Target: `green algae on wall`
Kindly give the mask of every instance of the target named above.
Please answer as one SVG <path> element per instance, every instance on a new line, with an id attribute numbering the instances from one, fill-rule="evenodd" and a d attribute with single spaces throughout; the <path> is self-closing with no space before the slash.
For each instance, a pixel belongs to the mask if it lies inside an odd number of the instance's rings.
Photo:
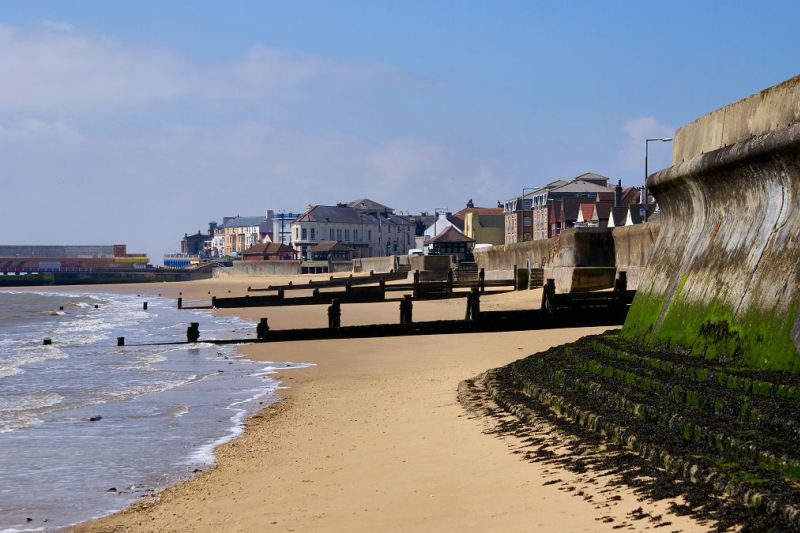
<path id="1" fill-rule="evenodd" d="M 659 325 L 658 321 L 667 297 L 656 297 L 646 294 L 637 294 L 622 330 L 622 336 L 629 340 L 634 340 L 647 345 L 687 351 L 692 354 L 723 364 L 752 369 L 800 372 L 800 356 L 792 338 L 793 317 L 797 315 L 798 301 L 794 300 L 788 313 L 761 310 L 751 306 L 743 316 L 735 317 L 733 307 L 718 301 L 700 304 L 680 301 L 677 292 Z"/>

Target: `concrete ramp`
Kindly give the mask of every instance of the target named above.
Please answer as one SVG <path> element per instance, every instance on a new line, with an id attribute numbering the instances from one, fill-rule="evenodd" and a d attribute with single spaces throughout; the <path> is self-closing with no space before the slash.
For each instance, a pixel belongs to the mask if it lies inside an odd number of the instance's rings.
<path id="1" fill-rule="evenodd" d="M 800 371 L 800 322 L 798 312 L 800 269 L 800 77 L 794 78 L 713 112 L 676 131 L 672 166 L 648 177 L 648 184 L 660 205 L 662 218 L 654 252 L 641 278 L 638 292 L 623 329 L 623 336 L 652 346 L 691 353 L 735 366 L 754 369 Z"/>

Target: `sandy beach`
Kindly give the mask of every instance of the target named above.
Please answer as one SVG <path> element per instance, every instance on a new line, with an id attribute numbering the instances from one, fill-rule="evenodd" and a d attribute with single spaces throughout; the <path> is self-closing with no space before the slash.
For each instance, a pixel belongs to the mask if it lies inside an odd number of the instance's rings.
<path id="1" fill-rule="evenodd" d="M 276 376 L 285 386 L 280 392 L 281 400 L 249 419 L 244 435 L 218 449 L 216 465 L 186 481 L 141 500 L 123 512 L 78 526 L 79 531 L 515 531 L 592 531 L 637 530 L 653 527 L 649 522 L 631 522 L 630 514 L 637 508 L 670 523 L 664 531 L 705 529 L 687 517 L 669 515 L 666 502 L 643 501 L 631 491 L 608 488 L 542 464 L 524 461 L 514 450 L 521 444 L 514 438 L 492 435 L 492 419 L 472 416 L 457 400 L 458 383 L 484 371 L 606 328 L 580 328 L 542 331 L 276 343 L 243 346 L 242 353 L 257 360 L 314 363 L 313 367 L 282 372 Z M 257 286 L 286 281 L 274 278 L 223 278 L 189 283 L 104 287 L 108 290 L 177 297 L 179 291 L 185 299 L 208 300 L 209 295 L 244 295 L 248 285 Z M 269 309 L 224 310 L 253 320 L 267 315 L 272 328 L 324 326 L 326 322 L 324 306 L 300 306 Z M 397 322 L 397 303 L 343 305 L 343 324 Z M 415 303 L 414 319 L 463 318 L 463 299 Z M 483 309 L 508 309 L 538 306 L 539 291 L 524 291 L 482 298 Z"/>

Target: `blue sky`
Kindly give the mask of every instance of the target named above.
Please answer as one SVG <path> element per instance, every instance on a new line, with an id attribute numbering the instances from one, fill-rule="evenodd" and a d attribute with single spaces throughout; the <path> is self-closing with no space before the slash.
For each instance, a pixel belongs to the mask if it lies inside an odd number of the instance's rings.
<path id="1" fill-rule="evenodd" d="M 643 138 L 664 135 L 713 109 L 798 74 L 795 24 L 800 7 L 796 2 L 667 2 L 243 2 L 4 1 L 0 6 L 0 151 L 4 219 L 24 221 L 4 238 L 8 243 L 126 243 L 160 261 L 160 255 L 176 248 L 180 237 L 226 215 L 252 215 L 271 209 L 302 210 L 306 204 L 343 201 L 367 196 L 402 210 L 460 209 L 470 197 L 482 205 L 493 205 L 527 187 L 593 170 L 633 186 L 643 179 Z M 651 169 L 669 165 L 669 145 L 653 147 Z"/>

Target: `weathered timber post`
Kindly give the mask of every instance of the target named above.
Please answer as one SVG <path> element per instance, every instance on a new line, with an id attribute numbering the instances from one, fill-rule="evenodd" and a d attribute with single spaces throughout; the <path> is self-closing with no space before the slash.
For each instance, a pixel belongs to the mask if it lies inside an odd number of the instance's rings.
<path id="1" fill-rule="evenodd" d="M 516 263 L 513 267 L 514 290 L 519 290 L 518 287 L 518 269 Z"/>
<path id="2" fill-rule="evenodd" d="M 623 292 L 627 291 L 627 275 L 625 271 L 620 271 L 616 280 L 614 290 L 619 292 Z"/>
<path id="3" fill-rule="evenodd" d="M 454 273 L 453 268 L 448 269 L 447 280 L 447 295 L 451 295 L 453 291 Z"/>
<path id="4" fill-rule="evenodd" d="M 285 297 L 285 292 L 283 288 L 279 289 L 278 289 L 277 293 L 278 299 L 283 300 Z"/>
<path id="5" fill-rule="evenodd" d="M 620 271 L 616 280 L 615 281 L 614 291 L 616 298 L 616 305 L 619 310 L 623 309 L 625 305 L 625 297 L 627 290 L 627 275 L 625 271 Z"/>
<path id="6" fill-rule="evenodd" d="M 384 290 L 385 292 L 385 283 L 386 285 L 385 278 L 384 278 L 383 277 L 379 279 L 379 286 L 383 292 Z"/>
<path id="7" fill-rule="evenodd" d="M 320 292 L 319 288 L 314 288 L 312 292 L 312 296 L 315 298 L 318 298 L 320 293 Z"/>
<path id="8" fill-rule="evenodd" d="M 178 309 L 182 309 L 183 304 L 183 300 L 182 297 L 179 297 L 177 300 L 177 305 Z"/>
<path id="9" fill-rule="evenodd" d="M 419 270 L 418 269 L 414 271 L 413 280 L 413 297 L 416 298 L 418 297 L 418 289 L 420 274 Z"/>
<path id="10" fill-rule="evenodd" d="M 44 338 L 43 341 L 43 345 L 50 345 L 52 344 L 52 340 L 49 338 Z"/>
<path id="11" fill-rule="evenodd" d="M 370 270 L 369 275 L 370 277 L 374 275 L 374 270 Z"/>
<path id="12" fill-rule="evenodd" d="M 346 293 L 350 293 L 352 289 L 352 284 L 351 280 L 348 280 L 345 285 L 345 291 Z"/>
<path id="13" fill-rule="evenodd" d="M 191 322 L 187 330 L 187 342 L 191 343 L 195 343 L 199 340 L 200 334 L 199 327 L 199 323 L 195 322 Z"/>
<path id="14" fill-rule="evenodd" d="M 125 344 L 125 337 L 117 337 L 117 346 L 124 346 Z"/>
<path id="15" fill-rule="evenodd" d="M 292 283 L 294 282 L 290 281 L 288 282 L 288 286 L 292 287 L 291 286 L 294 284 Z"/>
<path id="16" fill-rule="evenodd" d="M 555 283 L 554 279 L 550 278 L 546 282 L 543 289 L 541 309 L 546 310 L 551 314 L 555 311 L 551 303 L 551 296 L 555 296 Z"/>
<path id="17" fill-rule="evenodd" d="M 148 308 L 148 304 L 147 302 L 143 302 L 143 310 L 145 310 L 145 312 Z"/>
<path id="18" fill-rule="evenodd" d="M 216 296 L 212 296 L 211 300 L 211 304 L 212 308 L 215 308 L 216 306 Z M 248 294 L 247 296 L 249 296 Z"/>
<path id="19" fill-rule="evenodd" d="M 470 291 L 467 296 L 467 303 L 465 316 L 465 320 L 471 320 L 473 321 L 478 320 L 480 312 L 480 295 L 478 287 L 473 287 Z"/>
<path id="20" fill-rule="evenodd" d="M 413 322 L 412 313 L 413 306 L 412 299 L 412 295 L 404 295 L 402 300 L 400 303 L 400 324 L 410 324 Z"/>
<path id="21" fill-rule="evenodd" d="M 478 279 L 479 283 L 479 289 L 481 293 L 485 293 L 485 271 L 483 267 L 479 270 L 479 275 Z"/>
<path id="22" fill-rule="evenodd" d="M 480 293 L 478 287 L 471 288 L 471 293 L 472 299 L 470 303 L 471 307 L 471 320 L 478 320 L 480 313 Z"/>
<path id="23" fill-rule="evenodd" d="M 257 339 L 262 340 L 266 339 L 268 330 L 269 332 L 268 318 L 265 317 L 260 319 L 256 329 Z"/>
<path id="24" fill-rule="evenodd" d="M 341 327 L 341 309 L 340 300 L 336 298 L 331 300 L 331 304 L 328 309 L 329 328 L 333 329 Z"/>

